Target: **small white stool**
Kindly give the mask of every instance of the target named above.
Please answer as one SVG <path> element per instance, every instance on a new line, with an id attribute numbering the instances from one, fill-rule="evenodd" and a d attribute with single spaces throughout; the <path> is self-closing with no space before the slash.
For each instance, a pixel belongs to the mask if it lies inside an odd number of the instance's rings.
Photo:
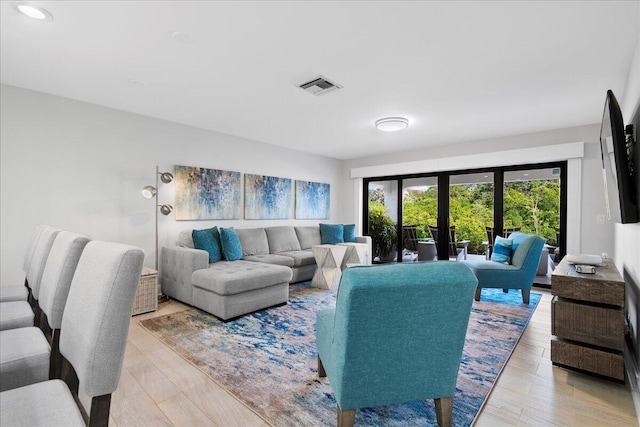
<path id="1" fill-rule="evenodd" d="M 332 289 L 339 286 L 341 275 L 341 266 L 347 250 L 347 246 L 341 245 L 314 245 L 311 247 L 317 266 L 317 268 L 312 279 L 311 286 L 323 289 Z"/>
<path id="2" fill-rule="evenodd" d="M 347 247 L 345 255 L 341 264 L 341 269 L 343 272 L 346 268 L 357 265 L 364 265 L 368 264 L 369 257 L 368 250 L 368 245 L 364 243 L 346 242 L 344 243 L 339 243 L 337 244 L 343 246 Z"/>

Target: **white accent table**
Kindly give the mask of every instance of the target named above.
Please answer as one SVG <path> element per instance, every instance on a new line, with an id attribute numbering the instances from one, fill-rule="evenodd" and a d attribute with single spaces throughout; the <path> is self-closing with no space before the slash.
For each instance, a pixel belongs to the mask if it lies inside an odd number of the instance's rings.
<path id="1" fill-rule="evenodd" d="M 337 244 L 343 246 L 347 247 L 345 255 L 341 264 L 341 269 L 343 272 L 346 268 L 357 265 L 364 265 L 369 264 L 369 252 L 367 243 L 346 242 L 344 243 L 339 243 Z"/>
<path id="2" fill-rule="evenodd" d="M 341 266 L 347 250 L 347 246 L 341 245 L 314 245 L 311 247 L 317 266 L 316 271 L 312 279 L 311 286 L 323 289 L 333 289 L 339 286 L 341 275 Z"/>

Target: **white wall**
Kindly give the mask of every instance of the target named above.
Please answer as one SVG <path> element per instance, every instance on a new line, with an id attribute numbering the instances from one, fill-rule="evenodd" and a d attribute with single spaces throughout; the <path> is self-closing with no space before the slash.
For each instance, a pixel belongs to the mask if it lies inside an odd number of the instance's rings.
<path id="1" fill-rule="evenodd" d="M 640 223 L 634 224 L 616 224 L 616 242 L 615 261 L 626 282 L 626 311 L 630 326 L 631 338 L 631 351 L 627 353 L 627 369 L 630 373 L 631 382 L 634 392 L 634 400 L 639 420 L 640 420 L 640 393 L 637 386 L 640 381 Z M 630 123 L 636 117 L 635 126 L 636 124 L 635 135 L 636 141 L 635 150 L 640 150 L 640 37 L 639 33 L 624 92 L 619 99 L 625 125 Z M 640 165 L 636 163 L 637 179 L 637 185 L 640 185 Z M 635 160 L 640 159 L 640 155 L 636 153 Z M 637 18 L 640 22 L 640 10 Z"/>
<path id="2" fill-rule="evenodd" d="M 343 169 L 343 178 L 345 182 L 344 209 L 343 216 L 351 219 L 347 221 L 361 221 L 359 207 L 350 203 L 361 203 L 361 192 L 358 188 L 358 181 L 350 178 L 350 169 L 368 166 L 396 164 L 407 162 L 449 158 L 449 163 L 454 162 L 456 156 L 498 152 L 535 147 L 540 147 L 577 142 L 584 142 L 584 156 L 581 162 L 581 188 L 579 214 L 580 212 L 579 237 L 575 243 L 569 242 L 569 246 L 582 253 L 590 253 L 599 254 L 603 252 L 614 253 L 614 228 L 612 223 L 596 224 L 596 216 L 604 214 L 604 194 L 602 178 L 599 142 L 600 124 L 591 125 L 471 142 L 404 152 L 394 152 L 384 155 L 351 160 L 344 162 Z M 511 165 L 509 157 L 502 158 L 503 165 Z M 527 163 L 535 163 L 540 160 L 532 158 Z"/>
<path id="3" fill-rule="evenodd" d="M 160 217 L 160 246 L 173 244 L 180 228 L 203 228 L 215 225 L 245 227 L 292 224 L 306 225 L 321 222 L 341 222 L 339 207 L 342 200 L 341 161 L 160 120 L 9 86 L 1 85 L 0 158 L 1 183 L 0 202 L 0 268 L 2 285 L 21 284 L 24 279 L 22 260 L 27 240 L 35 226 L 43 223 L 89 235 L 93 239 L 123 242 L 144 248 L 146 266 L 154 266 L 154 201 L 142 198 L 140 191 L 144 185 L 154 185 L 155 164 L 170 172 L 173 165 L 197 166 L 329 183 L 331 187 L 331 219 L 321 221 L 277 220 L 267 221 L 175 221 L 173 216 Z M 159 202 L 174 204 L 171 184 L 160 184 Z"/>

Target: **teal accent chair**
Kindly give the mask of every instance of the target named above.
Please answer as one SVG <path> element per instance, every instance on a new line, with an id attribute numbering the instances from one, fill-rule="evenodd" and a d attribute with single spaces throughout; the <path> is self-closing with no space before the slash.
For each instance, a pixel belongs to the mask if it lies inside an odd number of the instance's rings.
<path id="1" fill-rule="evenodd" d="M 544 246 L 544 240 L 538 236 L 518 232 L 514 232 L 509 237 L 513 242 L 512 262 L 508 265 L 488 260 L 472 261 L 474 260 L 461 261 L 472 269 L 478 280 L 478 286 L 475 295 L 475 300 L 479 302 L 482 288 L 502 288 L 506 293 L 510 289 L 520 289 L 522 293 L 523 304 L 529 304 L 530 292 Z"/>
<path id="2" fill-rule="evenodd" d="M 317 314 L 316 333 L 318 356 L 318 373 L 320 377 L 328 376 L 337 404 L 338 426 L 353 426 L 357 408 L 373 407 L 435 398 L 437 421 L 440 426 L 451 425 L 453 397 L 474 293 L 478 281 L 465 264 L 445 261 L 424 262 L 351 267 L 343 271 L 335 308 L 323 310 Z"/>

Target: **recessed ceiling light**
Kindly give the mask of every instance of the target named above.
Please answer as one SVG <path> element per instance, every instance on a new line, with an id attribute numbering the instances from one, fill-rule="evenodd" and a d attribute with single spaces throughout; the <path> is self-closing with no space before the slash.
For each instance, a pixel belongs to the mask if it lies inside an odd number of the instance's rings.
<path id="1" fill-rule="evenodd" d="M 376 121 L 375 124 L 376 128 L 381 131 L 390 132 L 398 131 L 406 128 L 409 122 L 406 118 L 398 117 L 390 117 L 386 118 L 383 118 Z"/>
<path id="2" fill-rule="evenodd" d="M 19 3 L 15 6 L 17 10 L 26 16 L 38 20 L 52 20 L 53 18 L 51 14 L 47 11 L 37 6 L 25 3 Z"/>
<path id="3" fill-rule="evenodd" d="M 172 36 L 176 41 L 180 43 L 187 44 L 191 43 L 192 41 L 191 37 L 189 33 L 176 31 L 171 33 Z"/>
<path id="4" fill-rule="evenodd" d="M 127 81 L 131 84 L 135 86 L 139 86 L 140 87 L 145 86 L 148 84 L 144 81 L 135 79 L 128 79 Z"/>

